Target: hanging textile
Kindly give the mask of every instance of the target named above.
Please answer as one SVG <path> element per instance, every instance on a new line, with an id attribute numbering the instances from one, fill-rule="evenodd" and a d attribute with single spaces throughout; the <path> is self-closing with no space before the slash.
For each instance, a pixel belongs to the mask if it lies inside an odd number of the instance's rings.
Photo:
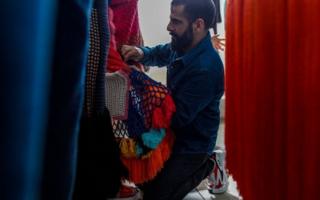
<path id="1" fill-rule="evenodd" d="M 118 49 L 123 45 L 134 45 L 139 46 L 143 45 L 143 41 L 141 33 L 139 24 L 138 7 L 138 0 L 112 0 L 110 6 L 110 8 L 112 11 L 113 18 L 112 23 L 113 23 L 115 28 L 114 33 L 116 44 L 117 49 Z"/>
<path id="2" fill-rule="evenodd" d="M 226 73 L 226 143 L 228 154 L 228 167 L 238 183 L 241 193 L 245 200 L 284 200 L 319 199 L 318 184 L 320 177 L 320 126 L 319 122 L 320 104 L 320 37 L 319 14 L 320 1 L 316 0 L 303 1 L 299 0 L 282 1 L 276 0 L 261 1 L 251 0 L 228 0 L 227 10 Z"/>
<path id="3" fill-rule="evenodd" d="M 120 159 L 119 149 L 113 133 L 109 111 L 106 108 L 106 103 L 105 99 L 110 97 L 105 97 L 105 70 L 108 46 L 109 42 L 109 35 L 107 23 L 107 1 L 103 0 L 95 0 L 94 2 L 90 20 L 90 46 L 86 69 L 85 99 L 84 104 L 80 130 L 77 170 L 75 189 L 73 196 L 74 200 L 90 199 L 103 200 L 110 198 L 115 197 L 120 188 L 121 182 L 121 178 L 126 176 L 127 172 Z"/>
<path id="4" fill-rule="evenodd" d="M 29 199 L 36 200 L 40 200 L 42 171 L 43 168 L 44 146 L 46 135 L 46 125 L 48 120 L 47 109 L 49 105 L 48 98 L 51 73 L 51 56 L 53 52 L 53 44 L 55 28 L 54 20 L 56 17 L 57 5 L 56 1 L 50 1 L 34 0 L 26 1 L 2 0 L 0 3 L 0 26 L 1 24 L 0 39 L 1 43 L 0 48 L 1 55 L 0 62 L 0 80 L 1 96 L 0 111 L 2 118 L 0 121 L 0 200 L 24 200 Z M 59 191 L 59 189 L 53 185 L 53 190 Z"/>
<path id="5" fill-rule="evenodd" d="M 170 155 L 174 139 L 174 137 L 169 127 L 172 115 L 175 111 L 175 105 L 170 95 L 169 91 L 166 87 L 150 78 L 142 72 L 132 69 L 122 61 L 117 51 L 111 49 L 108 62 L 108 72 L 106 78 L 106 84 L 111 95 L 106 100 L 110 110 L 124 110 L 121 115 L 113 115 L 113 120 L 112 124 L 114 133 L 119 145 L 121 157 L 122 161 L 129 171 L 129 180 L 137 184 L 141 184 L 154 178 L 161 169 Z"/>
<path id="6" fill-rule="evenodd" d="M 89 12 L 91 8 L 91 0 L 65 0 L 55 1 L 49 0 L 45 1 L 37 0 L 23 1 L 5 0 L 0 2 L 1 16 L 1 38 L 1 45 L 0 49 L 4 59 L 0 61 L 1 69 L 0 78 L 3 94 L 1 105 L 1 114 L 5 120 L 1 121 L 0 148 L 0 200 L 57 200 L 66 200 L 70 199 L 73 187 L 75 168 L 75 160 L 80 113 L 81 113 L 84 79 L 85 59 L 88 46 L 88 30 Z"/>
<path id="7" fill-rule="evenodd" d="M 143 46 L 143 40 L 141 32 L 139 23 L 138 10 L 138 0 L 113 0 L 108 9 L 109 22 L 110 32 L 110 46 L 109 51 L 116 51 L 121 49 L 122 45 Z M 148 71 L 150 67 L 146 67 L 139 63 L 133 63 L 142 71 Z M 109 63 L 110 56 L 115 57 L 122 57 L 117 53 L 110 53 L 108 59 Z M 122 59 L 115 58 L 111 58 L 112 61 L 118 61 Z M 115 67 L 119 65 L 110 65 L 108 63 L 108 67 Z"/>
<path id="8" fill-rule="evenodd" d="M 76 157 L 81 110 L 83 102 L 84 90 L 83 86 L 84 82 L 85 63 L 88 47 L 89 17 L 92 4 L 92 0 L 84 0 L 80 2 L 77 0 L 60 0 L 58 10 L 56 22 L 55 43 L 52 68 L 49 101 L 47 132 L 44 154 L 45 166 L 44 164 L 42 184 L 43 190 L 41 195 L 41 199 L 51 200 L 62 199 L 71 199 L 76 169 Z"/>
<path id="9" fill-rule="evenodd" d="M 113 122 L 113 130 L 119 145 L 122 161 L 127 168 L 129 173 L 128 179 L 137 184 L 143 183 L 154 178 L 156 174 L 160 171 L 165 161 L 169 158 L 174 138 L 170 131 L 169 126 L 172 115 L 175 111 L 175 106 L 167 88 L 153 80 L 141 72 L 145 69 L 138 63 L 130 63 L 132 67 L 137 68 L 138 71 L 130 68 L 122 59 L 117 50 L 124 44 L 140 46 L 143 42 L 139 26 L 137 4 L 138 0 L 112 0 L 109 9 L 110 45 L 107 63 L 106 85 L 108 97 L 106 100 L 108 107 L 111 111 Z"/>

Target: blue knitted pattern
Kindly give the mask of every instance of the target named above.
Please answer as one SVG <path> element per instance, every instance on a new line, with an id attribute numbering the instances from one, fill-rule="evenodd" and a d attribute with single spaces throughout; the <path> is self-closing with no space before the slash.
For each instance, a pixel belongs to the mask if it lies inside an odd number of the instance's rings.
<path id="1" fill-rule="evenodd" d="M 135 140 L 136 144 L 137 156 L 142 155 L 147 153 L 151 150 L 157 147 L 162 140 L 165 134 L 165 129 L 158 130 L 152 129 L 152 119 L 154 110 L 158 107 L 161 107 L 162 103 L 169 91 L 165 86 L 160 83 L 153 80 L 143 73 L 135 70 L 133 70 L 129 76 L 131 84 L 129 93 L 128 112 L 128 118 L 125 120 L 114 120 L 113 125 L 114 133 L 117 138 L 129 138 Z"/>
<path id="2" fill-rule="evenodd" d="M 128 131 L 129 137 L 132 138 L 136 138 L 140 136 L 141 136 L 141 134 L 147 131 L 147 130 L 144 123 L 144 118 L 143 111 L 141 103 L 142 99 L 140 98 L 142 97 L 137 94 L 138 91 L 134 88 L 129 92 L 129 100 L 128 119 L 126 120 Z"/>
<path id="3" fill-rule="evenodd" d="M 132 106 L 137 112 L 144 120 L 144 125 L 147 130 L 151 129 L 152 125 L 152 118 L 153 112 L 155 108 L 160 107 L 166 95 L 169 94 L 169 90 L 165 86 L 160 83 L 153 80 L 143 73 L 135 70 L 133 70 L 130 75 L 131 84 L 134 89 L 130 92 L 131 96 L 130 100 L 132 104 Z M 129 122 L 131 119 L 128 118 Z M 130 108 L 129 111 L 130 114 Z"/>

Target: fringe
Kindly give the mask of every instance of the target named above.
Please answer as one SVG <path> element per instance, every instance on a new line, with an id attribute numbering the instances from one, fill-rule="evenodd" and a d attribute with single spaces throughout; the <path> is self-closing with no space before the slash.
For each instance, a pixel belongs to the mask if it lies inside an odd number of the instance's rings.
<path id="1" fill-rule="evenodd" d="M 146 158 L 128 158 L 122 157 L 121 159 L 124 165 L 125 165 L 129 172 L 129 180 L 135 183 L 136 184 L 141 184 L 153 179 L 157 174 L 163 167 L 165 162 L 167 161 L 171 154 L 174 140 L 174 136 L 169 128 L 166 131 L 166 135 L 165 137 L 158 147 L 154 150 L 150 152 L 150 156 Z"/>

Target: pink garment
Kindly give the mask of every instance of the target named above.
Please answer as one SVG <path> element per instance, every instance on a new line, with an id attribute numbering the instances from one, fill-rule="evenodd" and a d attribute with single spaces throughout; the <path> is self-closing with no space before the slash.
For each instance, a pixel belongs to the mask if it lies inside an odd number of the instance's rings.
<path id="1" fill-rule="evenodd" d="M 110 7 L 112 9 L 111 14 L 111 18 L 109 19 L 111 23 L 115 27 L 114 31 L 114 35 L 117 49 L 119 49 L 123 44 L 131 45 L 135 45 L 139 46 L 143 45 L 143 40 L 141 34 L 139 25 L 138 10 L 137 4 L 139 0 L 112 0 Z M 110 8 L 109 11 L 110 13 Z"/>
<path id="2" fill-rule="evenodd" d="M 112 48 L 116 49 L 115 31 L 116 31 L 115 25 L 113 21 L 114 20 L 114 16 L 113 11 L 109 6 L 108 9 L 108 13 L 109 23 L 110 39 L 110 48 Z"/>

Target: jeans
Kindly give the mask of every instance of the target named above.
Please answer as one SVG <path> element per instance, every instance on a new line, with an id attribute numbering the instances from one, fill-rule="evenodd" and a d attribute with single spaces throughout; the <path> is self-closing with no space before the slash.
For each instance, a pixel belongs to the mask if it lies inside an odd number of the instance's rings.
<path id="1" fill-rule="evenodd" d="M 163 169 L 159 173 L 154 180 L 142 186 L 142 190 L 144 191 L 144 200 L 180 200 L 184 198 L 187 194 L 200 184 L 202 180 L 206 178 L 213 169 L 213 163 L 207 154 L 175 154 L 177 155 L 172 155 L 166 163 Z"/>

